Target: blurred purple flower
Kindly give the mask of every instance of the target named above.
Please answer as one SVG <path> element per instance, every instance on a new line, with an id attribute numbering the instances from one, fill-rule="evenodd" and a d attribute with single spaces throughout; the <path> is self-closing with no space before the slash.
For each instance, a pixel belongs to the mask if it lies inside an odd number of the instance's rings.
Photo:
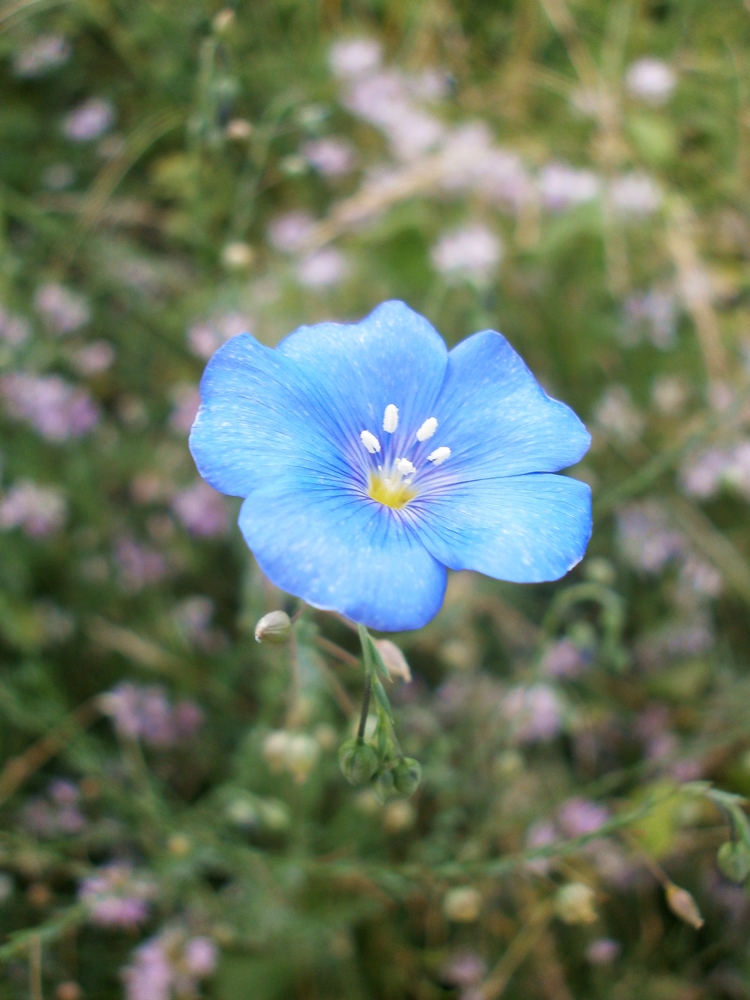
<path id="1" fill-rule="evenodd" d="M 474 985 L 482 980 L 487 974 L 487 963 L 481 956 L 474 952 L 459 952 L 450 956 L 450 957 L 442 969 L 441 978 L 447 984 L 455 987 L 464 988 Z"/>
<path id="2" fill-rule="evenodd" d="M 408 79 L 397 70 L 390 69 L 379 71 L 370 75 L 362 75 L 353 80 L 342 101 L 349 111 L 380 129 L 385 134 L 396 157 L 402 160 L 411 160 L 435 147 L 445 134 L 445 127 L 442 122 L 419 107 L 410 91 Z"/>
<path id="3" fill-rule="evenodd" d="M 540 663 L 540 670 L 548 676 L 556 678 L 575 679 L 581 676 L 589 668 L 591 656 L 588 655 L 569 639 L 562 639 L 547 647 Z"/>
<path id="4" fill-rule="evenodd" d="M 658 573 L 669 563 L 683 558 L 686 552 L 686 541 L 681 532 L 675 530 L 670 526 L 668 518 L 658 502 L 651 500 L 624 505 L 617 513 L 618 542 L 624 556 L 631 565 L 648 573 Z"/>
<path id="5" fill-rule="evenodd" d="M 177 741 L 187 742 L 195 738 L 198 732 L 203 726 L 205 719 L 204 713 L 200 706 L 192 700 L 185 699 L 175 703 L 172 714 L 172 720 Z"/>
<path id="6" fill-rule="evenodd" d="M 338 77 L 348 79 L 367 74 L 375 70 L 380 66 L 381 58 L 381 48 L 379 43 L 373 39 L 361 38 L 352 38 L 336 42 L 331 48 L 329 55 L 329 64 L 333 73 Z"/>
<path id="7" fill-rule="evenodd" d="M 609 818 L 609 811 L 603 806 L 580 797 L 575 797 L 563 804 L 558 812 L 558 821 L 561 828 L 567 836 L 572 837 L 584 836 L 595 832 L 606 823 Z"/>
<path id="8" fill-rule="evenodd" d="M 148 917 L 151 902 L 157 894 L 157 886 L 150 877 L 134 874 L 131 864 L 116 862 L 101 867 L 81 882 L 78 893 L 79 900 L 88 906 L 91 922 L 99 926 L 129 928 L 145 922 Z"/>
<path id="9" fill-rule="evenodd" d="M 601 179 L 590 170 L 575 168 L 562 162 L 551 162 L 541 169 L 538 180 L 539 190 L 543 204 L 549 210 L 555 212 L 586 203 L 598 197 L 601 191 Z"/>
<path id="10" fill-rule="evenodd" d="M 84 102 L 68 114 L 63 121 L 63 132 L 68 139 L 77 142 L 86 142 L 99 137 L 111 128 L 115 120 L 115 113 L 114 108 L 110 101 L 99 98 L 93 98 Z"/>
<path id="11" fill-rule="evenodd" d="M 67 62 L 71 55 L 72 49 L 67 39 L 63 36 L 50 34 L 41 34 L 17 52 L 13 59 L 13 72 L 15 76 L 24 79 L 36 78 L 57 68 Z"/>
<path id="12" fill-rule="evenodd" d="M 0 529 L 22 528 L 25 534 L 32 538 L 43 538 L 59 530 L 65 522 L 67 513 L 67 504 L 63 493 L 58 488 L 41 486 L 29 480 L 19 480 L 0 500 Z"/>
<path id="13" fill-rule="evenodd" d="M 352 170 L 354 163 L 354 153 L 351 144 L 344 140 L 335 138 L 323 138 L 308 142 L 302 146 L 302 155 L 311 166 L 324 176 L 337 177 L 347 174 Z"/>
<path id="14" fill-rule="evenodd" d="M 172 993 L 173 972 L 170 961 L 159 939 L 155 938 L 148 941 L 135 951 L 133 961 L 124 969 L 122 974 L 125 986 L 126 1000 L 170 1000 Z"/>
<path id="15" fill-rule="evenodd" d="M 526 849 L 545 847 L 560 839 L 560 833 L 554 823 L 548 820 L 540 820 L 531 825 L 527 831 L 524 843 Z M 527 862 L 525 867 L 536 874 L 545 875 L 550 869 L 552 862 L 549 858 L 539 858 Z"/>
<path id="16" fill-rule="evenodd" d="M 116 730 L 121 736 L 141 740 L 148 745 L 161 748 L 171 748 L 195 737 L 204 720 L 204 713 L 197 704 L 189 700 L 181 700 L 173 707 L 164 689 L 158 686 L 144 686 L 123 682 L 101 698 L 102 710 L 112 718 Z"/>
<path id="17" fill-rule="evenodd" d="M 188 937 L 187 932 L 180 928 L 168 928 L 159 935 L 149 940 L 134 952 L 133 960 L 122 972 L 127 1000 L 170 1000 L 174 997 L 193 997 L 197 995 L 199 981 L 208 977 L 215 969 L 218 957 L 216 945 L 207 937 Z"/>
<path id="18" fill-rule="evenodd" d="M 600 938 L 593 941 L 587 946 L 585 954 L 588 962 L 593 965 L 603 965 L 612 963 L 619 956 L 621 949 L 619 942 L 608 938 Z"/>
<path id="19" fill-rule="evenodd" d="M 270 222 L 267 234 L 270 244 L 277 249 L 289 253 L 294 253 L 300 250 L 311 233 L 315 223 L 313 218 L 309 213 L 301 211 L 294 211 L 277 217 Z"/>
<path id="20" fill-rule="evenodd" d="M 226 504 L 223 496 L 202 480 L 176 494 L 172 502 L 172 507 L 181 524 L 193 535 L 199 537 L 215 537 L 225 534 L 229 528 L 229 519 Z"/>
<path id="21" fill-rule="evenodd" d="M 115 559 L 118 569 L 120 585 L 127 592 L 134 593 L 147 586 L 158 582 L 169 574 L 169 566 L 163 554 L 153 547 L 143 545 L 128 537 L 122 537 L 115 542 Z"/>
<path id="22" fill-rule="evenodd" d="M 336 248 L 327 247 L 300 261 L 297 267 L 297 280 L 304 286 L 312 288 L 326 287 L 336 284 L 346 277 L 348 270 L 347 260 Z"/>
<path id="23" fill-rule="evenodd" d="M 19 346 L 27 340 L 30 333 L 30 325 L 27 319 L 21 316 L 10 314 L 0 305 L 0 341 L 2 341 L 11 348 Z"/>
<path id="24" fill-rule="evenodd" d="M 750 500 L 750 440 L 744 439 L 730 447 L 715 447 L 692 456 L 685 462 L 681 471 L 682 488 L 689 494 L 705 499 L 715 496 L 724 488 L 729 488 Z"/>
<path id="25" fill-rule="evenodd" d="M 675 88 L 677 81 L 674 71 L 662 60 L 652 57 L 643 57 L 634 62 L 628 67 L 625 78 L 626 87 L 631 95 L 655 106 L 663 105 L 669 100 Z"/>
<path id="26" fill-rule="evenodd" d="M 611 199 L 614 210 L 619 214 L 625 217 L 638 218 L 650 215 L 659 209 L 663 200 L 663 193 L 659 185 L 650 175 L 640 172 L 632 172 L 614 179 L 611 183 L 610 190 Z"/>
<path id="27" fill-rule="evenodd" d="M 442 172 L 441 186 L 448 192 L 457 192 L 475 193 L 492 204 L 517 214 L 534 196 L 533 185 L 521 158 L 516 152 L 497 146 L 488 128 L 483 124 L 475 122 L 454 129 L 447 134 L 441 148 Z"/>
<path id="28" fill-rule="evenodd" d="M 503 699 L 501 707 L 502 713 L 510 724 L 512 737 L 515 742 L 549 742 L 560 732 L 563 720 L 563 710 L 561 700 L 555 689 L 545 683 L 539 683 L 529 686 L 518 686 L 510 690 Z"/>
<path id="29" fill-rule="evenodd" d="M 639 329 L 645 325 L 650 342 L 660 350 L 669 350 L 675 346 L 676 340 L 678 312 L 676 295 L 669 289 L 655 288 L 647 292 L 631 295 L 625 300 L 625 310 L 623 340 L 626 344 L 637 343 Z"/>
<path id="30" fill-rule="evenodd" d="M 60 442 L 85 435 L 95 426 L 99 418 L 99 411 L 89 395 L 82 389 L 73 386 L 57 375 L 41 377 L 15 371 L 0 378 L 0 394 L 4 399 L 6 410 L 12 417 L 26 421 L 49 441 Z"/>
<path id="31" fill-rule="evenodd" d="M 39 287 L 36 292 L 34 301 L 35 307 L 51 331 L 59 335 L 65 335 L 87 324 L 90 319 L 90 309 L 84 297 L 57 283 L 48 283 Z"/>
<path id="32" fill-rule="evenodd" d="M 70 361 L 80 376 L 88 377 L 103 373 L 110 368 L 116 357 L 115 349 L 109 342 L 102 340 L 96 340 L 74 351 L 70 356 Z"/>
<path id="33" fill-rule="evenodd" d="M 212 940 L 206 937 L 195 937 L 188 940 L 185 947 L 184 956 L 185 964 L 190 974 L 198 978 L 205 978 L 214 971 L 217 961 L 217 949 Z"/>
<path id="34" fill-rule="evenodd" d="M 80 795 L 78 787 L 72 782 L 64 780 L 57 780 L 50 783 L 44 796 L 39 796 L 29 799 L 21 811 L 20 816 L 21 823 L 28 832 L 40 838 L 52 838 L 80 833 L 86 825 L 86 820 L 78 806 Z"/>
<path id="35" fill-rule="evenodd" d="M 436 269 L 448 279 L 462 279 L 481 284 L 489 280 L 496 272 L 503 255 L 503 246 L 498 236 L 484 224 L 472 224 L 444 234 L 433 248 L 431 254 L 432 262 Z"/>

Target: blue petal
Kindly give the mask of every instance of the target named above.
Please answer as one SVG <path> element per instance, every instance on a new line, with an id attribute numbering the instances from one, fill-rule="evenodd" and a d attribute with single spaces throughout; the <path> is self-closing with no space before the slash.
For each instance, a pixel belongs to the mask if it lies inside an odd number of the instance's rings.
<path id="1" fill-rule="evenodd" d="M 355 621 L 378 630 L 397 631 L 420 628 L 438 612 L 442 603 L 446 582 L 446 569 L 425 550 L 408 521 L 393 511 L 344 489 L 310 489 L 309 483 L 276 482 L 253 492 L 243 504 L 239 525 L 263 572 L 279 587 L 318 608 L 337 611 Z"/>
<path id="2" fill-rule="evenodd" d="M 409 434 L 409 444 L 417 428 L 431 413 L 445 376 L 448 354 L 444 341 L 427 320 L 399 301 L 387 301 L 356 325 L 325 323 L 310 327 L 303 326 L 283 340 L 277 349 L 280 353 L 304 366 L 309 378 L 327 387 L 338 423 L 357 439 L 363 428 L 381 437 L 384 411 L 387 405 L 394 404 L 399 408 L 399 427 Z"/>
<path id="3" fill-rule="evenodd" d="M 546 474 L 530 474 L 524 476 L 477 481 L 456 486 L 450 492 L 429 498 L 422 507 L 423 515 L 418 530 L 423 543 L 436 559 L 452 569 L 471 569 L 495 578 L 520 583 L 542 582 L 559 579 L 582 559 L 591 533 L 591 495 L 588 485 L 569 477 Z"/>
<path id="4" fill-rule="evenodd" d="M 250 334 L 242 334 L 224 344 L 208 363 L 201 382 L 202 403 L 190 434 L 190 449 L 200 473 L 210 484 L 223 493 L 245 497 L 260 483 L 290 467 L 317 473 L 325 482 L 348 473 L 337 445 L 338 430 L 330 418 L 330 404 L 320 399 L 321 389 L 311 384 L 301 367 L 278 352 L 260 344 Z"/>
<path id="5" fill-rule="evenodd" d="M 523 361 L 501 334 L 486 330 L 467 338 L 450 352 L 446 379 L 434 413 L 438 420 L 438 430 L 433 444 L 451 447 L 451 457 L 439 470 L 439 479 L 447 481 L 463 481 L 500 476 L 514 476 L 534 472 L 553 472 L 570 466 L 580 460 L 589 447 L 590 437 L 585 427 L 568 406 L 547 396 Z"/>

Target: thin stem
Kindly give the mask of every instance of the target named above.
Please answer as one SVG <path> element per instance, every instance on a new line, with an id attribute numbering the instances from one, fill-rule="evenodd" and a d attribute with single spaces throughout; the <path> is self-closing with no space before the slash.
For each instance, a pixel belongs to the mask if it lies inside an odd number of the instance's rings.
<path id="1" fill-rule="evenodd" d="M 357 737 L 360 741 L 364 736 L 372 690 L 372 677 L 374 670 L 374 665 L 372 656 L 371 641 L 367 627 L 358 623 L 357 627 L 362 649 L 365 674 L 365 685 Z"/>
<path id="2" fill-rule="evenodd" d="M 371 673 L 368 673 L 365 678 L 365 683 L 359 724 L 358 728 L 357 737 L 360 740 L 364 738 L 365 731 L 368 714 L 372 688 L 372 680 Z"/>
<path id="3" fill-rule="evenodd" d="M 29 951 L 30 990 L 32 1000 L 43 1000 L 42 983 L 42 946 L 39 934 L 33 936 L 30 942 Z"/>

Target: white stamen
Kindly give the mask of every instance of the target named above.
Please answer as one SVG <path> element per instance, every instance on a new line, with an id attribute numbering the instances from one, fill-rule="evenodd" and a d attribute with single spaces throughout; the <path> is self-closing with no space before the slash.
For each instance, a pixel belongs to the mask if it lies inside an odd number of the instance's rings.
<path id="1" fill-rule="evenodd" d="M 423 442 L 431 438 L 435 434 L 438 424 L 437 418 L 431 417 L 423 422 L 416 435 L 418 441 Z"/>
<path id="2" fill-rule="evenodd" d="M 428 456 L 428 460 L 432 462 L 436 466 L 440 465 L 450 457 L 451 453 L 451 448 L 443 446 L 436 449 Z"/>
<path id="3" fill-rule="evenodd" d="M 397 458 L 394 464 L 398 472 L 403 476 L 408 476 L 412 475 L 416 472 L 416 468 L 408 459 L 402 458 Z"/>
<path id="4" fill-rule="evenodd" d="M 363 430 L 360 434 L 360 439 L 367 450 L 370 454 L 374 454 L 380 452 L 381 448 L 379 441 L 372 433 L 367 430 Z"/>
<path id="5" fill-rule="evenodd" d="M 392 433 L 397 429 L 399 416 L 399 409 L 393 404 L 388 404 L 385 409 L 383 423 L 383 428 L 387 433 Z"/>

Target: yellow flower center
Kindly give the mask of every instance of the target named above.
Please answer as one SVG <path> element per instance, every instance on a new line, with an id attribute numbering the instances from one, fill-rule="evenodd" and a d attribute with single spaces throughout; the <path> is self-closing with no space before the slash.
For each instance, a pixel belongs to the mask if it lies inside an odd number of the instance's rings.
<path id="1" fill-rule="evenodd" d="M 369 481 L 367 493 L 370 498 L 386 506 L 396 510 L 404 508 L 417 494 L 417 490 L 398 473 L 390 477 L 385 476 L 380 472 L 371 472 L 369 476 Z"/>

